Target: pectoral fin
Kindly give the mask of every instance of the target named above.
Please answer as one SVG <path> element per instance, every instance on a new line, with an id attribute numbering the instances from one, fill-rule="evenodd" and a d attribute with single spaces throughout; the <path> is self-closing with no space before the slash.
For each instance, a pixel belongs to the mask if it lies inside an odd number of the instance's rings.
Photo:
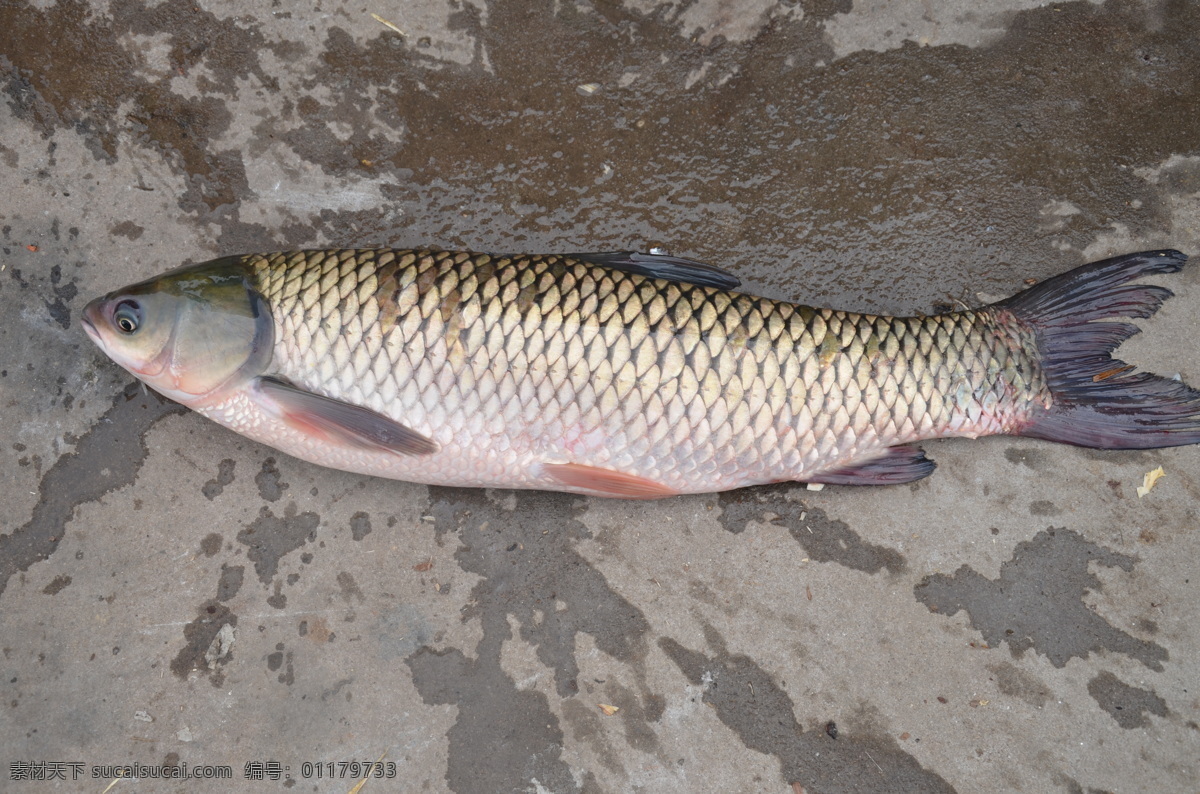
<path id="1" fill-rule="evenodd" d="M 654 499 L 677 495 L 677 491 L 665 485 L 643 477 L 618 471 L 574 463 L 545 464 L 542 470 L 560 485 L 570 488 L 584 490 L 601 496 L 630 499 Z"/>
<path id="2" fill-rule="evenodd" d="M 258 377 L 257 390 L 270 401 L 285 423 L 301 432 L 326 438 L 332 441 L 364 449 L 380 450 L 402 455 L 426 455 L 438 451 L 438 445 L 427 437 L 375 411 L 307 391 L 278 378 L 270 377 Z"/>
<path id="3" fill-rule="evenodd" d="M 897 484 L 918 480 L 931 475 L 937 464 L 925 457 L 924 450 L 914 447 L 899 446 L 888 448 L 881 456 L 865 462 L 818 474 L 808 478 L 808 482 L 817 483 L 847 485 L 874 485 Z"/>

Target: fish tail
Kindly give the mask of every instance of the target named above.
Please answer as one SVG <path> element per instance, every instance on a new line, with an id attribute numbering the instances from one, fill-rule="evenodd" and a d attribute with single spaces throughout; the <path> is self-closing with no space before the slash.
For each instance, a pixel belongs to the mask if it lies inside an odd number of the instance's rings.
<path id="1" fill-rule="evenodd" d="M 1113 317 L 1148 318 L 1174 293 L 1164 287 L 1130 283 L 1140 276 L 1178 272 L 1188 258 L 1178 251 L 1166 250 L 1124 255 L 1085 265 L 1039 284 L 996 305 L 1007 310 L 1035 331 L 1040 359 L 1052 397 L 1049 407 L 1035 407 L 1028 425 L 1017 431 L 1019 435 L 1101 449 L 1148 449 L 1200 443 L 1200 392 L 1178 381 L 1135 371 L 1135 367 L 1109 355 L 1124 341 L 1140 331 L 1130 323 L 1105 321 Z"/>

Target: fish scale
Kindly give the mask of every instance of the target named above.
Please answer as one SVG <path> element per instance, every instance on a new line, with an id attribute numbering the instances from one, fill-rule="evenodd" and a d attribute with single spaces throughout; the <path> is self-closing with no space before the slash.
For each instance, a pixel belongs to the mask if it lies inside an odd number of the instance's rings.
<path id="1" fill-rule="evenodd" d="M 393 475 L 421 481 L 431 468 L 453 472 L 461 484 L 485 484 L 515 477 L 536 486 L 539 462 L 566 462 L 631 471 L 678 491 L 712 490 L 742 484 L 804 478 L 867 453 L 928 435 L 977 435 L 1001 431 L 1021 420 L 1046 389 L 1021 328 L 1001 328 L 987 310 L 923 318 L 889 318 L 807 307 L 628 273 L 564 256 L 497 257 L 459 252 L 365 249 L 248 256 L 245 261 L 276 322 L 273 368 L 295 385 L 377 411 L 432 439 L 441 447 L 434 460 L 396 458 Z M 499 456 L 479 455 L 480 448 L 498 450 Z"/>

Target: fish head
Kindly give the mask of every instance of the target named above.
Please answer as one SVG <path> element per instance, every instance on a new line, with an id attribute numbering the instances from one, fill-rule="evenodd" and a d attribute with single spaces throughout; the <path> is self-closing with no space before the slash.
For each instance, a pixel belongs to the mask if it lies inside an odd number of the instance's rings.
<path id="1" fill-rule="evenodd" d="M 265 370 L 271 361 L 274 329 L 269 306 L 253 286 L 252 276 L 242 257 L 232 257 L 178 269 L 94 299 L 84 308 L 82 323 L 87 334 L 111 359 L 163 395 L 194 408 L 218 400 Z"/>

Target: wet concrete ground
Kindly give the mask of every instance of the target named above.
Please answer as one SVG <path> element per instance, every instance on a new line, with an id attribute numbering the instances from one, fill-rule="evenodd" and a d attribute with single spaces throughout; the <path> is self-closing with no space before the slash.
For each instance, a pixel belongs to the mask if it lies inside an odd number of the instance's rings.
<path id="1" fill-rule="evenodd" d="M 664 247 L 738 272 L 751 292 L 849 309 L 914 314 L 996 299 L 1091 258 L 1163 245 L 1200 253 L 1200 7 L 1184 0 L 1061 4 L 819 0 L 351 3 L 0 1 L 0 407 L 5 435 L 0 465 L 0 741 L 5 791 L 104 790 L 112 764 L 229 765 L 234 782 L 124 780 L 112 791 L 349 791 L 358 781 L 340 761 L 392 761 L 396 778 L 369 781 L 363 791 L 548 792 L 1195 791 L 1200 774 L 1200 448 L 1106 454 L 1015 438 L 926 443 L 939 471 L 916 485 L 874 489 L 779 487 L 631 504 L 550 494 L 429 488 L 322 470 L 242 439 L 142 390 L 86 340 L 78 315 L 87 298 L 180 264 L 248 250 L 380 243 L 536 251 Z M 1122 351 L 1129 360 L 1200 385 L 1200 266 L 1163 282 L 1178 294 Z M 67 781 L 31 782 L 40 762 L 60 763 Z M 1144 499 L 1134 489 L 1160 464 L 1167 474 Z"/>

